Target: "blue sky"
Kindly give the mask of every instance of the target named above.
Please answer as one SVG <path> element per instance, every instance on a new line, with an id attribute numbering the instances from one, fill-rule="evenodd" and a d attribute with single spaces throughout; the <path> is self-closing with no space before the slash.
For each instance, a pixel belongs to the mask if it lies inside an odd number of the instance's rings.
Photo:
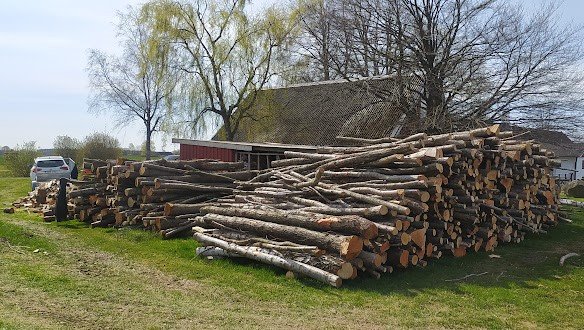
<path id="1" fill-rule="evenodd" d="M 94 48 L 110 52 L 119 51 L 115 37 L 115 13 L 129 5 L 138 5 L 141 1 L 135 0 L 101 0 L 97 1 L 79 0 L 0 0 L 0 146 L 7 145 L 11 147 L 26 141 L 37 141 L 37 145 L 44 148 L 51 147 L 55 136 L 67 135 L 81 139 L 92 132 L 105 132 L 116 136 L 125 148 L 130 144 L 140 145 L 144 139 L 139 122 L 123 128 L 116 128 L 107 115 L 96 116 L 87 112 L 88 81 L 86 70 L 88 49 Z M 584 0 L 564 0 L 561 10 L 564 23 L 584 24 Z M 166 144 L 159 135 L 155 141 L 157 149 L 171 150 L 177 148 L 170 143 L 170 137 L 166 137 Z M 527 10 L 541 4 L 543 0 L 514 0 L 526 5 Z M 255 1 L 257 5 L 278 2 L 275 0 Z"/>

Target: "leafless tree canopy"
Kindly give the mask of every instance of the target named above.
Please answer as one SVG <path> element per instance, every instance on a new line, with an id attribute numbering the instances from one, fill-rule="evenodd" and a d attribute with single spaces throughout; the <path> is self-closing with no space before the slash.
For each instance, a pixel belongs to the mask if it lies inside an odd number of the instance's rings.
<path id="1" fill-rule="evenodd" d="M 146 158 L 150 160 L 151 152 L 151 138 L 154 133 L 160 130 L 164 120 L 171 110 L 172 96 L 179 79 L 178 70 L 173 68 L 173 54 L 170 50 L 170 45 L 159 40 L 152 40 L 151 35 L 152 28 L 148 24 L 148 11 L 138 10 L 129 7 L 126 13 L 120 14 L 119 37 L 122 41 L 123 53 L 119 56 L 106 54 L 98 50 L 90 50 L 88 70 L 91 92 L 89 103 L 90 109 L 95 112 L 110 111 L 118 117 L 117 122 L 121 127 L 132 121 L 139 120 L 144 124 L 146 143 Z"/>
<path id="2" fill-rule="evenodd" d="M 290 63 L 295 66 L 286 77 L 290 82 L 341 79 L 387 75 L 394 79 L 397 86 L 391 97 L 398 100 L 410 120 L 418 120 L 422 128 L 432 131 L 480 125 L 485 122 L 508 122 L 541 127 L 567 129 L 572 125 L 581 123 L 583 99 L 580 92 L 582 73 L 578 68 L 581 56 L 579 41 L 581 29 L 559 24 L 556 7 L 548 4 L 529 16 L 519 7 L 497 0 L 299 0 L 298 4 L 303 10 L 301 35 L 291 49 Z M 377 91 L 381 98 L 387 98 L 383 91 Z"/>

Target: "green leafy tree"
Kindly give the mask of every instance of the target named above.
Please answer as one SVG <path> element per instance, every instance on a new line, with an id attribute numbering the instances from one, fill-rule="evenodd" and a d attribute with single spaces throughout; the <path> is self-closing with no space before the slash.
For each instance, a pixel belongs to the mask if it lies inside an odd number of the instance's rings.
<path id="1" fill-rule="evenodd" d="M 188 109 L 182 122 L 187 122 L 197 131 L 205 128 L 205 123 L 211 119 L 223 124 L 224 139 L 233 140 L 242 119 L 250 116 L 250 109 L 255 101 L 257 92 L 266 86 L 274 76 L 272 63 L 277 51 L 286 41 L 294 26 L 293 21 L 287 13 L 272 7 L 254 17 L 247 14 L 246 7 L 249 1 L 239 0 L 226 0 L 212 1 L 208 0 L 176 1 L 161 0 L 150 2 L 143 6 L 143 10 L 154 13 L 157 40 L 170 40 L 179 47 L 175 48 L 181 58 L 180 67 L 187 75 L 181 90 L 188 102 L 184 109 Z"/>
<path id="2" fill-rule="evenodd" d="M 132 151 L 136 151 L 139 149 L 132 143 L 130 143 L 128 147 L 129 150 Z"/>
<path id="3" fill-rule="evenodd" d="M 13 150 L 6 152 L 4 156 L 6 165 L 9 170 L 13 176 L 20 177 L 25 177 L 29 175 L 31 166 L 33 165 L 35 158 L 41 156 L 41 154 L 38 149 L 35 141 L 29 141 L 31 142 L 26 142 L 21 145 L 17 145 Z"/>

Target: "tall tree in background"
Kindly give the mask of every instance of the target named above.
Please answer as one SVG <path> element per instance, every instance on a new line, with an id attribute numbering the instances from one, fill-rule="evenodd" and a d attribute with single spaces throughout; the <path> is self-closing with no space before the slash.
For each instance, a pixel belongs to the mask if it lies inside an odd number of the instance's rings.
<path id="1" fill-rule="evenodd" d="M 135 120 L 139 120 L 144 124 L 146 145 L 146 160 L 151 158 L 151 143 L 153 134 L 160 130 L 166 117 L 172 106 L 172 97 L 179 80 L 179 72 L 173 65 L 174 52 L 171 51 L 171 45 L 160 39 L 153 40 L 151 33 L 153 29 L 148 24 L 153 21 L 148 17 L 151 13 L 144 9 L 140 10 L 129 7 L 126 13 L 120 13 L 120 21 L 118 26 L 123 52 L 120 56 L 106 54 L 98 50 L 90 50 L 88 69 L 89 73 L 91 93 L 90 100 L 90 110 L 96 112 L 108 111 L 116 115 L 118 125 L 124 126 Z"/>
<path id="2" fill-rule="evenodd" d="M 81 143 L 78 139 L 70 137 L 66 135 L 61 136 L 57 136 L 53 142 L 53 147 L 55 154 L 61 156 L 65 158 L 71 158 L 78 162 L 81 160 L 78 156 L 79 156 L 79 152 L 81 148 Z"/>
<path id="3" fill-rule="evenodd" d="M 195 128 L 201 128 L 209 118 L 218 119 L 223 126 L 224 139 L 233 140 L 242 119 L 252 116 L 249 111 L 256 99 L 257 93 L 269 83 L 273 77 L 272 62 L 279 47 L 284 43 L 293 25 L 285 13 L 271 7 L 257 16 L 250 16 L 246 10 L 247 0 L 218 0 L 168 1 L 162 0 L 148 3 L 143 7 L 149 11 L 156 12 L 155 27 L 158 34 L 172 39 L 177 46 L 181 60 L 180 68 L 188 75 L 188 81 L 181 85 L 184 89 L 182 94 L 189 102 L 186 115 L 188 122 Z"/>
<path id="4" fill-rule="evenodd" d="M 311 68 L 309 74 L 298 73 L 300 79 L 308 77 L 314 80 L 342 78 L 348 80 L 379 75 L 389 75 L 396 81 L 398 97 L 405 112 L 416 109 L 421 128 L 432 131 L 478 125 L 484 121 L 509 122 L 540 127 L 545 121 L 549 128 L 566 128 L 581 121 L 583 98 L 581 94 L 582 74 L 578 67 L 582 59 L 579 38 L 581 29 L 558 24 L 557 7 L 550 4 L 527 16 L 520 7 L 498 0 L 299 0 L 298 5 L 303 8 L 302 36 L 293 49 L 295 56 L 288 57 L 297 61 L 296 69 Z M 374 91 L 382 98 L 396 99 L 396 95 L 388 95 L 387 91 Z"/>
<path id="5" fill-rule="evenodd" d="M 116 138 L 105 133 L 96 132 L 92 134 L 85 137 L 83 141 L 81 150 L 82 158 L 100 159 L 102 160 L 111 159 L 115 159 L 122 155 L 122 150 L 119 142 Z"/>

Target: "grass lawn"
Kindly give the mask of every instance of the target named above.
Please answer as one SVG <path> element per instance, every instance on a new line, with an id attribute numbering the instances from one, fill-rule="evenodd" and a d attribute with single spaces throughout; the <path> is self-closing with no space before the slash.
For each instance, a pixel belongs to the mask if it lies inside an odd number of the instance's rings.
<path id="1" fill-rule="evenodd" d="M 574 197 L 570 197 L 563 193 L 561 193 L 560 196 L 560 198 L 569 199 L 580 202 L 584 202 L 584 198 Z"/>
<path id="2" fill-rule="evenodd" d="M 346 282 L 340 290 L 309 280 L 287 280 L 282 270 L 251 262 L 223 260 L 205 261 L 194 256 L 195 242 L 191 239 L 163 240 L 149 232 L 125 229 L 91 229 L 79 222 L 43 223 L 39 216 L 18 212 L 14 216 L 0 213 L 0 328 L 195 328 L 239 327 L 252 328 L 523 328 L 584 328 L 584 258 L 570 258 L 563 268 L 558 265 L 559 258 L 570 251 L 584 254 L 584 209 L 569 210 L 574 224 L 562 224 L 547 235 L 531 236 L 521 244 L 501 246 L 494 252 L 502 258 L 491 258 L 484 252 L 457 259 L 449 257 L 433 262 L 426 268 L 407 269 L 376 280 L 365 278 Z M 28 192 L 28 179 L 0 178 L 0 204 L 4 205 Z M 462 277 L 486 272 L 480 276 Z"/>

